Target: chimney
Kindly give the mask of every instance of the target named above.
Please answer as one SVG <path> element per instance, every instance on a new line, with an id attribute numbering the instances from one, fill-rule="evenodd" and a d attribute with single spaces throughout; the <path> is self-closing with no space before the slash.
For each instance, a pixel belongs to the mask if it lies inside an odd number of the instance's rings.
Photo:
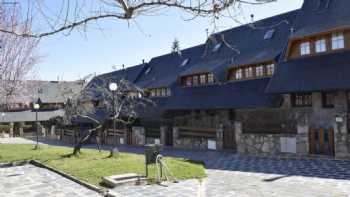
<path id="1" fill-rule="evenodd" d="M 294 34 L 294 27 L 291 27 L 290 30 L 290 36 L 293 36 Z"/>
<path id="2" fill-rule="evenodd" d="M 250 16 L 251 18 L 251 22 L 253 25 L 254 21 L 254 14 L 251 14 Z"/>
<path id="3" fill-rule="evenodd" d="M 145 64 L 145 60 L 143 58 L 142 60 L 142 64 Z"/>

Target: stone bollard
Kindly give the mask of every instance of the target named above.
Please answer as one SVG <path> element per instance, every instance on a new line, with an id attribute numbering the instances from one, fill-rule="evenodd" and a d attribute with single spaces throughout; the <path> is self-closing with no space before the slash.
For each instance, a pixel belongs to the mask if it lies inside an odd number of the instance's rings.
<path id="1" fill-rule="evenodd" d="M 14 123 L 10 123 L 10 131 L 9 131 L 10 133 L 10 137 L 14 137 L 14 131 L 13 133 L 14 127 Z"/>

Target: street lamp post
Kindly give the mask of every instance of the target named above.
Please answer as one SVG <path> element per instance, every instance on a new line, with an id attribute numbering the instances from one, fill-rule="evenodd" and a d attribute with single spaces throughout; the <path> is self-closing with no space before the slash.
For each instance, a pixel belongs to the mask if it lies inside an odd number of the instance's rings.
<path id="1" fill-rule="evenodd" d="M 109 89 L 112 93 L 112 100 L 113 104 L 112 102 L 113 112 L 113 132 L 114 142 L 114 146 L 111 152 L 111 156 L 115 155 L 114 154 L 114 149 L 115 149 L 117 145 L 116 128 L 116 112 L 115 95 L 118 88 L 118 85 L 115 83 L 113 82 L 109 84 Z"/>
<path id="2" fill-rule="evenodd" d="M 36 129 L 36 144 L 35 149 L 38 149 L 39 147 L 39 134 L 38 119 L 38 111 L 40 108 L 40 102 L 41 104 L 40 97 L 36 103 L 35 102 L 33 107 L 35 111 L 35 115 Z"/>

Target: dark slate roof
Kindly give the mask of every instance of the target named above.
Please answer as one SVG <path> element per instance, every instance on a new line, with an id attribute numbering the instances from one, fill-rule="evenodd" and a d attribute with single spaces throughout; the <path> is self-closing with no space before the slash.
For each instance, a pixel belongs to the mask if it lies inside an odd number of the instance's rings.
<path id="1" fill-rule="evenodd" d="M 229 67 L 246 65 L 265 62 L 267 61 L 276 60 L 285 48 L 290 34 L 290 28 L 294 21 L 294 19 L 299 10 L 294 11 L 257 21 L 253 24 L 244 25 L 214 34 L 208 40 L 205 45 L 203 56 L 196 65 L 181 73 L 181 76 L 200 73 L 203 72 L 213 72 L 217 79 L 224 81 L 226 72 Z M 265 33 L 273 28 L 275 31 L 271 39 L 264 39 Z M 218 43 L 222 43 L 222 47 L 217 52 L 213 52 L 212 49 Z"/>
<path id="2" fill-rule="evenodd" d="M 176 82 L 180 73 L 185 70 L 191 67 L 198 62 L 202 55 L 204 50 L 203 45 L 199 45 L 194 47 L 193 47 L 182 50 L 180 54 L 176 53 L 172 53 L 153 58 L 151 60 L 149 63 L 150 70 L 148 73 L 144 72 L 140 77 L 136 84 L 143 88 L 148 88 L 167 87 Z M 182 62 L 189 58 L 188 64 L 181 66 Z"/>
<path id="3" fill-rule="evenodd" d="M 0 122 L 6 123 L 17 122 L 32 122 L 36 121 L 36 114 L 34 111 L 28 110 L 27 111 L 13 112 L 4 112 L 5 115 L 1 118 L 0 117 Z M 60 110 L 46 111 L 39 111 L 38 114 L 38 121 L 46 121 L 50 120 L 50 119 L 58 116 L 61 117 L 64 115 L 64 112 L 61 108 Z"/>
<path id="4" fill-rule="evenodd" d="M 251 108 L 278 107 L 281 100 L 280 96 L 276 96 L 266 95 L 264 92 L 269 80 L 268 78 L 249 80 L 229 83 L 222 85 L 217 85 L 198 87 L 188 88 L 184 88 L 178 87 L 175 95 L 170 97 L 166 105 L 167 110 L 168 109 L 228 109 Z"/>
<path id="5" fill-rule="evenodd" d="M 329 31 L 329 30 L 341 27 L 350 26 L 350 10 L 349 12 L 350 4 L 350 0 L 304 0 L 304 3 L 302 7 L 301 11 L 298 15 L 295 21 L 295 32 L 294 37 L 302 37 L 310 35 L 321 32 Z M 328 7 L 326 6 L 329 1 Z M 320 4 L 318 3 L 323 2 Z"/>
<path id="6" fill-rule="evenodd" d="M 278 64 L 276 71 L 271 80 L 266 91 L 269 93 L 282 93 L 301 92 L 320 91 L 343 90 L 350 89 L 350 51 L 343 51 L 330 54 L 322 55 L 311 57 L 301 58 Z"/>
<path id="7" fill-rule="evenodd" d="M 148 64 L 144 63 L 146 64 L 142 64 L 130 67 L 112 72 L 100 75 L 97 76 L 92 79 L 86 87 L 90 94 L 93 94 L 93 99 L 98 99 L 102 96 L 101 95 L 98 91 L 95 91 L 95 87 L 101 86 L 104 82 L 106 86 L 108 82 L 117 81 L 118 81 L 122 79 L 128 80 L 130 82 L 135 83 L 142 73 L 148 66 Z"/>

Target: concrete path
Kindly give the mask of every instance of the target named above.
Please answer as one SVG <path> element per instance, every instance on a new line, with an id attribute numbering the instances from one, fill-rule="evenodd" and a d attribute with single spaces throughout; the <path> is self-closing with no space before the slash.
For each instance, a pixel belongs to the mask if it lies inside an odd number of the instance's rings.
<path id="1" fill-rule="evenodd" d="M 272 197 L 282 196 L 285 197 L 350 197 L 350 161 L 346 160 L 310 159 L 289 159 L 269 158 L 249 156 L 242 156 L 229 152 L 201 151 L 189 151 L 170 149 L 165 148 L 162 154 L 166 156 L 180 157 L 204 162 L 208 177 L 202 182 L 195 180 L 189 180 L 174 184 L 169 182 L 164 186 L 155 185 L 145 186 L 134 186 L 120 187 L 113 190 L 121 196 L 136 197 L 142 196 L 149 197 L 166 197 L 170 196 L 203 197 Z M 139 154 L 143 154 L 145 149 L 138 147 L 125 147 L 119 147 L 120 152 L 129 152 Z M 94 149 L 96 146 L 87 146 Z M 108 145 L 102 148 L 109 149 Z"/>
<path id="2" fill-rule="evenodd" d="M 57 174 L 46 169 L 36 167 L 28 164 L 23 166 L 9 167 L 0 168 L 0 197 L 67 197 L 102 197 L 96 192 L 88 189 L 80 185 Z"/>

